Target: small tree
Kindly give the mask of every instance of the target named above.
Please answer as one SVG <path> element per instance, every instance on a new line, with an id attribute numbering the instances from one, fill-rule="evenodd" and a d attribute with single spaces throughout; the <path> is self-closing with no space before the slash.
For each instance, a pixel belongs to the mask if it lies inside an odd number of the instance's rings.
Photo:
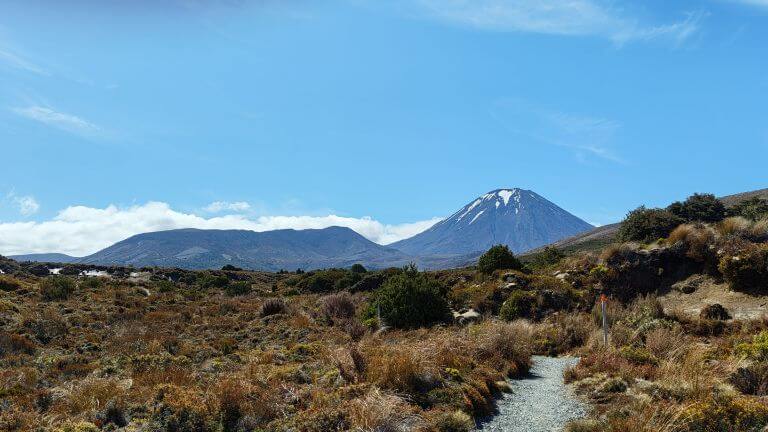
<path id="1" fill-rule="evenodd" d="M 620 241 L 629 241 L 650 242 L 662 238 L 667 237 L 672 230 L 685 221 L 668 210 L 658 208 L 648 209 L 644 206 L 640 206 L 628 214 L 622 223 L 617 235 Z"/>
<path id="2" fill-rule="evenodd" d="M 670 205 L 667 209 L 671 213 L 687 222 L 716 222 L 722 220 L 726 215 L 726 209 L 722 202 L 717 199 L 713 194 L 696 194 L 688 197 L 684 202 L 676 202 Z"/>
<path id="3" fill-rule="evenodd" d="M 497 270 L 503 269 L 512 270 L 520 270 L 524 267 L 522 264 L 509 249 L 507 245 L 497 245 L 492 247 L 479 258 L 478 263 L 478 268 L 482 273 L 490 274 Z"/>
<path id="4" fill-rule="evenodd" d="M 401 272 L 389 278 L 376 293 L 374 305 L 379 307 L 383 319 L 386 324 L 399 328 L 414 328 L 427 326 L 446 321 L 450 318 L 450 309 L 441 286 L 437 281 L 418 271 L 415 265 L 411 264 L 403 268 Z"/>
<path id="5" fill-rule="evenodd" d="M 353 264 L 350 268 L 351 273 L 357 273 L 359 274 L 368 272 L 367 271 L 367 270 L 362 264 L 356 263 L 357 264 Z"/>

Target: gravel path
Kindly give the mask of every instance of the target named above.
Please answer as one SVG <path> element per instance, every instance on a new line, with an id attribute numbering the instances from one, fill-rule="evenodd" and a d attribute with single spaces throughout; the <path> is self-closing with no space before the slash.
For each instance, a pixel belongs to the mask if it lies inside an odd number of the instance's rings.
<path id="1" fill-rule="evenodd" d="M 558 358 L 535 356 L 529 376 L 516 380 L 509 381 L 513 391 L 497 401 L 498 414 L 478 426 L 478 431 L 495 432 L 547 432 L 562 431 L 568 421 L 586 416 L 586 407 L 563 382 L 563 370 L 578 363 L 578 359 L 573 357 L 562 357 Z"/>

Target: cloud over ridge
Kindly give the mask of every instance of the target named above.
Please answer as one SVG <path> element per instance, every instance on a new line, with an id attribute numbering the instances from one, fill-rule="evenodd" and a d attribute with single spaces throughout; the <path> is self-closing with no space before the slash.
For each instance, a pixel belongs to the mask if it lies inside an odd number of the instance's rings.
<path id="1" fill-rule="evenodd" d="M 440 218 L 395 225 L 385 224 L 369 217 L 355 218 L 335 215 L 317 216 L 263 216 L 251 218 L 241 214 L 230 214 L 207 218 L 174 210 L 165 202 L 149 202 L 145 204 L 122 208 L 112 205 L 105 208 L 97 208 L 82 206 L 70 206 L 59 212 L 54 218 L 39 222 L 30 221 L 0 223 L 0 254 L 7 255 L 16 254 L 54 252 L 65 253 L 76 256 L 84 256 L 95 252 L 116 242 L 140 233 L 185 228 L 214 229 L 238 229 L 258 231 L 266 231 L 278 229 L 318 229 L 333 226 L 341 226 L 350 228 L 372 241 L 382 244 L 387 244 L 412 236 L 432 226 Z"/>

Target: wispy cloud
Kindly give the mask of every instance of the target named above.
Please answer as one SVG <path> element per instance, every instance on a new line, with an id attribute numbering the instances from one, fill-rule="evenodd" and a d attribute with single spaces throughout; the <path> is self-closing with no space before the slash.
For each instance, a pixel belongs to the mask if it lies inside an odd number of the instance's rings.
<path id="1" fill-rule="evenodd" d="M 240 201 L 241 202 L 235 202 L 217 201 L 211 203 L 203 209 L 206 211 L 212 213 L 217 213 L 225 211 L 243 212 L 244 211 L 250 210 L 251 207 L 249 203 Z"/>
<path id="2" fill-rule="evenodd" d="M 701 20 L 707 15 L 700 12 L 687 15 L 685 19 L 671 23 L 659 25 L 646 23 L 637 18 L 629 16 L 623 11 L 606 2 L 599 0 L 413 0 L 430 16 L 453 24 L 491 31 L 521 32 L 571 36 L 594 36 L 607 38 L 619 45 L 633 40 L 670 39 L 677 44 L 682 43 L 699 30 Z"/>
<path id="3" fill-rule="evenodd" d="M 14 68 L 39 75 L 47 76 L 49 73 L 41 67 L 35 64 L 9 49 L 0 46 L 0 62 L 4 63 Z"/>
<path id="4" fill-rule="evenodd" d="M 584 160 L 588 157 L 593 157 L 618 163 L 626 163 L 614 150 L 616 136 L 621 127 L 620 123 L 606 118 L 569 113 L 540 107 L 522 100 L 505 100 L 496 104 L 490 112 L 491 116 L 503 127 L 514 134 L 529 140 L 555 146 L 566 148 L 575 153 L 579 160 Z"/>
<path id="5" fill-rule="evenodd" d="M 17 209 L 22 216 L 29 216 L 39 212 L 40 206 L 36 199 L 32 196 L 28 195 L 23 196 L 17 195 L 13 190 L 7 194 L 5 198 L 5 201 L 10 203 L 17 208 Z"/>
<path id="6" fill-rule="evenodd" d="M 27 107 L 20 107 L 12 108 L 12 111 L 18 115 L 61 130 L 72 133 L 88 137 L 92 137 L 102 133 L 102 129 L 98 126 L 78 116 L 57 111 L 48 107 L 40 106 L 31 106 Z"/>
<path id="7" fill-rule="evenodd" d="M 145 204 L 123 208 L 112 205 L 105 208 L 97 208 L 82 206 L 70 206 L 61 211 L 52 219 L 39 222 L 28 221 L 0 223 L 0 255 L 42 252 L 58 252 L 81 256 L 95 252 L 116 242 L 139 233 L 182 228 L 221 229 L 239 229 L 262 231 L 281 229 L 315 229 L 337 226 L 348 227 L 374 242 L 386 244 L 412 236 L 428 228 L 437 222 L 437 218 L 418 222 L 392 225 L 383 223 L 369 217 L 345 217 L 331 214 L 323 216 L 262 216 L 253 219 L 239 213 L 206 218 L 198 215 L 176 211 L 167 204 L 160 202 L 149 202 Z"/>

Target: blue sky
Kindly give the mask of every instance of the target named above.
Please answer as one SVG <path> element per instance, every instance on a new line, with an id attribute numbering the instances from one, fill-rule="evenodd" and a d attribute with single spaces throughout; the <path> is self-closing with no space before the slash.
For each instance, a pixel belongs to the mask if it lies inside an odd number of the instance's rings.
<path id="1" fill-rule="evenodd" d="M 531 189 L 587 221 L 598 224 L 614 222 L 639 204 L 662 205 L 695 192 L 726 194 L 765 187 L 768 144 L 768 0 L 655 1 L 549 0 L 246 1 L 57 1 L 3 1 L 0 14 L 0 253 L 55 251 L 86 254 L 136 232 L 185 226 L 262 229 L 346 225 L 383 244 L 413 234 L 489 190 L 508 186 Z"/>

